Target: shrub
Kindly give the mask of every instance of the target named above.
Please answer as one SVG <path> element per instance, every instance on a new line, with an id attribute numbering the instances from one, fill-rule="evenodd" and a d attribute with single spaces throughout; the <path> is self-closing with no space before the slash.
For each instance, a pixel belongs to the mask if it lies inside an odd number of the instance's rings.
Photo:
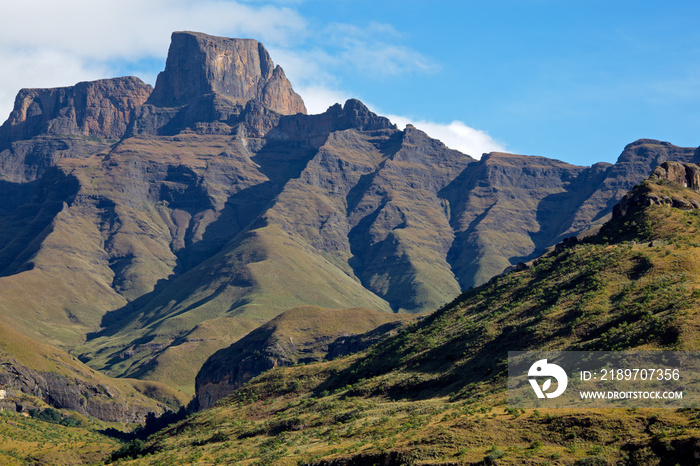
<path id="1" fill-rule="evenodd" d="M 505 455 L 505 452 L 494 445 L 487 456 L 484 459 L 484 463 L 488 465 L 492 465 L 495 464 L 495 460 L 499 459 Z"/>
<path id="2" fill-rule="evenodd" d="M 47 408 L 41 411 L 34 409 L 30 411 L 30 415 L 34 418 L 45 422 L 54 423 L 59 423 L 62 421 L 62 417 L 61 413 L 57 410 L 53 408 Z"/>
<path id="3" fill-rule="evenodd" d="M 112 454 L 110 457 L 110 461 L 115 461 L 120 459 L 124 459 L 128 458 L 135 459 L 140 456 L 144 455 L 147 451 L 145 443 L 141 440 L 137 439 L 131 441 L 124 445 L 114 452 Z"/>

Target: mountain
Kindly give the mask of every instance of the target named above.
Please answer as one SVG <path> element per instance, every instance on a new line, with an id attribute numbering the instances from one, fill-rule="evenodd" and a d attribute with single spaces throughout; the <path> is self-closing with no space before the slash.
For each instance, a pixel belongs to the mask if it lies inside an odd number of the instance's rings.
<path id="1" fill-rule="evenodd" d="M 451 303 L 360 354 L 328 362 L 274 369 L 252 380 L 212 407 L 158 433 L 139 449 L 144 458 L 125 463 L 144 465 L 195 457 L 199 462 L 239 462 L 273 464 L 346 465 L 363 464 L 458 464 L 695 465 L 700 448 L 700 434 L 696 409 L 519 409 L 509 407 L 506 395 L 508 350 L 645 350 L 698 351 L 700 269 L 696 260 L 700 251 L 700 166 L 667 161 L 625 196 L 598 234 L 579 241 L 568 240 L 523 269 L 506 274 L 460 295 Z"/>
<path id="2" fill-rule="evenodd" d="M 113 376 L 158 380 L 191 394 L 195 374 L 208 357 L 288 309 L 312 305 L 330 309 L 363 308 L 388 312 L 417 313 L 430 311 L 515 264 L 532 259 L 562 239 L 601 225 L 627 190 L 647 177 L 658 163 L 668 160 L 697 161 L 696 149 L 640 139 L 626 147 L 617 163 L 579 167 L 543 157 L 491 153 L 478 160 L 449 148 L 410 125 L 401 130 L 354 98 L 319 115 L 307 115 L 302 100 L 259 41 L 221 38 L 193 32 L 175 32 L 164 68 L 153 89 L 136 78 L 119 78 L 79 84 L 69 88 L 19 91 L 11 117 L 0 128 L 0 239 L 0 320 L 28 337 L 64 348 L 92 367 Z"/>

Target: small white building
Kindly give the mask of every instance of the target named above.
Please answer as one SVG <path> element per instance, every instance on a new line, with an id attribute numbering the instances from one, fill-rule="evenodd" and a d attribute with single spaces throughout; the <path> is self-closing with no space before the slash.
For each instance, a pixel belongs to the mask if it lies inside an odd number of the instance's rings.
<path id="1" fill-rule="evenodd" d="M 0 389 L 0 400 L 3 400 L 5 398 L 6 394 L 6 390 L 4 389 Z"/>

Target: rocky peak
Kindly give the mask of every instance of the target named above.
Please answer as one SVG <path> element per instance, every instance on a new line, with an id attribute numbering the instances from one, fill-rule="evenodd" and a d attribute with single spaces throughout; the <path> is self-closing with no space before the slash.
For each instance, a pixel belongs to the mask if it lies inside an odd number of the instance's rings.
<path id="1" fill-rule="evenodd" d="M 645 167 L 645 172 L 650 173 L 646 167 L 653 168 L 668 160 L 691 161 L 695 153 L 695 149 L 676 146 L 668 142 L 650 139 L 640 139 L 627 145 L 617 160 L 619 164 L 638 164 Z"/>
<path id="2" fill-rule="evenodd" d="M 386 117 L 379 116 L 372 112 L 360 101 L 356 99 L 348 99 L 344 106 L 337 103 L 327 109 L 324 113 L 316 115 L 298 115 L 284 117 L 280 119 L 278 127 L 268 135 L 273 138 L 284 139 L 299 139 L 306 140 L 311 146 L 318 147 L 325 141 L 329 133 L 351 129 L 362 131 L 391 130 L 397 130 L 396 126 Z"/>
<path id="3" fill-rule="evenodd" d="M 396 126 L 391 123 L 387 118 L 379 116 L 372 112 L 360 101 L 356 99 L 348 99 L 345 104 L 342 111 L 337 111 L 337 117 L 343 121 L 342 126 L 364 130 L 396 129 Z M 340 110 L 339 105 L 334 109 Z"/>
<path id="4" fill-rule="evenodd" d="M 14 108 L 9 118 L 0 129 L 0 146 L 6 146 L 15 141 L 29 139 L 40 134 L 77 135 L 107 139 L 118 139 L 122 137 L 129 121 L 132 110 L 145 102 L 152 90 L 151 86 L 134 77 L 123 77 L 89 82 L 82 82 L 70 87 L 43 89 L 21 89 L 16 98 Z"/>
<path id="5" fill-rule="evenodd" d="M 232 39 L 191 32 L 173 32 L 164 72 L 159 73 L 154 91 L 147 103 L 160 107 L 174 107 L 190 104 L 208 94 L 213 94 L 244 104 L 252 100 L 257 100 L 270 110 L 286 115 L 306 113 L 306 109 L 300 96 L 294 92 L 281 67 L 275 66 L 263 45 L 256 40 L 248 39 Z"/>

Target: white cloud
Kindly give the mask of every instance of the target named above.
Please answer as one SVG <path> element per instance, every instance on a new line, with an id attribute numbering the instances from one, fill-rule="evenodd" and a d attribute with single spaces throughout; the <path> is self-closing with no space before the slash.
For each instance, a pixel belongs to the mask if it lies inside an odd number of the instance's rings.
<path id="1" fill-rule="evenodd" d="M 322 87 L 333 88 L 338 87 L 339 79 L 332 71 L 336 63 L 337 58 L 330 55 L 326 52 L 317 48 L 310 50 L 293 50 L 274 46 L 270 47 L 266 47 L 274 61 L 282 67 L 286 75 L 296 90 L 308 87 Z"/>
<path id="2" fill-rule="evenodd" d="M 329 107 L 337 103 L 344 104 L 348 99 L 352 98 L 352 96 L 342 91 L 323 87 L 324 86 L 313 86 L 309 87 L 303 87 L 294 89 L 302 96 L 309 114 L 317 114 L 325 112 Z"/>
<path id="3" fill-rule="evenodd" d="M 369 77 L 373 75 L 383 77 L 397 76 L 406 73 L 415 72 L 432 73 L 439 70 L 440 66 L 431 59 L 408 47 L 395 43 L 402 35 L 393 26 L 383 23 L 371 22 L 365 27 L 342 23 L 333 23 L 324 28 L 321 33 L 332 52 L 332 56 L 338 66 L 348 67 Z"/>
<path id="4" fill-rule="evenodd" d="M 0 77 L 0 124 L 5 121 L 11 112 L 16 94 L 21 88 L 66 86 L 75 84 L 80 81 L 101 79 L 108 75 L 109 69 L 99 64 L 87 64 L 78 57 L 72 54 L 54 50 L 34 50 L 24 54 L 12 53 L 0 47 L 0 62 L 5 73 Z"/>
<path id="5" fill-rule="evenodd" d="M 25 0 L 4 6 L 0 27 L 0 43 L 5 48 L 20 50 L 30 47 L 50 48 L 72 52 L 86 59 L 104 60 L 118 58 L 137 58 L 147 55 L 165 55 L 171 32 L 177 30 L 205 31 L 211 34 L 230 34 L 236 37 L 253 37 L 270 44 L 288 43 L 296 40 L 306 27 L 306 21 L 295 11 L 285 7 L 244 5 L 234 1 L 214 0 L 195 1 L 191 0 L 104 0 L 97 2 L 90 0 L 75 0 L 68 2 L 56 2 L 52 0 Z"/>
<path id="6" fill-rule="evenodd" d="M 401 128 L 405 127 L 407 124 L 411 124 L 426 133 L 431 137 L 439 140 L 449 147 L 469 155 L 477 159 L 481 158 L 482 154 L 492 152 L 503 152 L 507 150 L 504 144 L 496 140 L 484 131 L 472 128 L 460 121 L 456 120 L 448 124 L 413 119 L 401 116 L 393 115 L 386 115 L 390 120 Z"/>

